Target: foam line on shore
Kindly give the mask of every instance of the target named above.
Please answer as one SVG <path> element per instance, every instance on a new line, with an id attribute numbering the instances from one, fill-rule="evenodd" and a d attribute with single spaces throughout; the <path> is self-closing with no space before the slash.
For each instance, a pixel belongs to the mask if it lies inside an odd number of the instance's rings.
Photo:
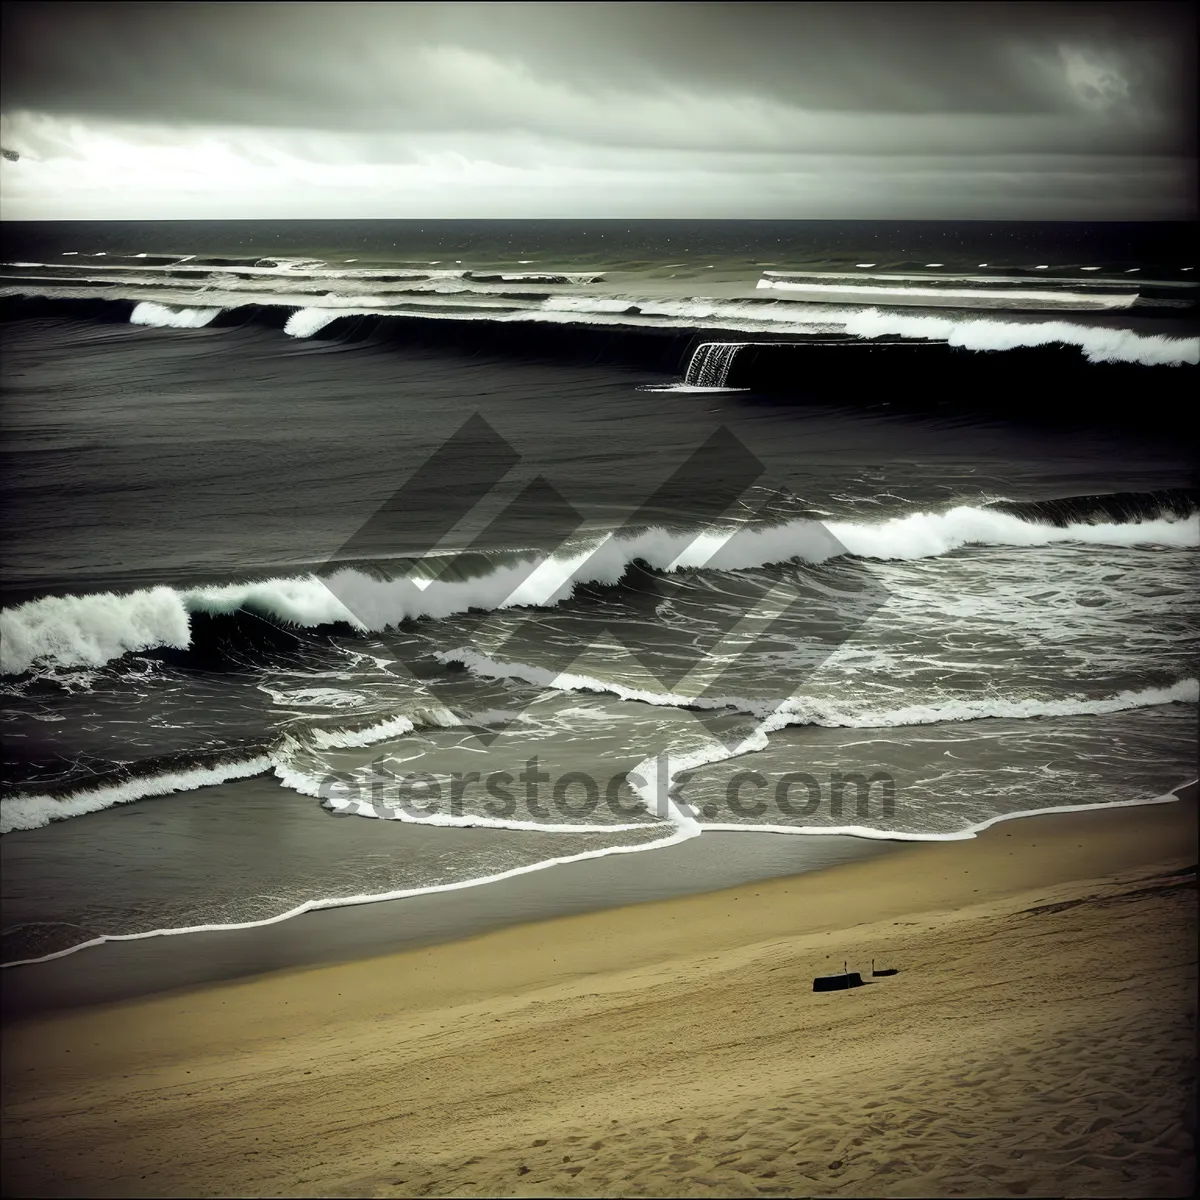
<path id="1" fill-rule="evenodd" d="M 927 842 L 950 842 L 972 840 L 985 830 L 998 824 L 1020 818 L 1130 807 L 1139 807 L 1170 803 L 1180 799 L 1180 792 L 1196 784 L 1198 780 L 1190 780 L 1170 792 L 1151 798 L 1048 807 L 996 815 L 966 829 L 944 834 L 917 834 L 895 831 L 885 831 L 863 826 L 794 826 L 759 824 L 715 823 L 702 822 L 702 832 L 750 832 L 822 836 L 829 835 L 851 836 L 871 840 L 901 841 L 910 843 Z"/>
<path id="2" fill-rule="evenodd" d="M 168 929 L 158 929 L 129 934 L 105 934 L 68 948 L 39 957 L 0 963 L 0 969 L 37 964 L 65 957 L 85 949 L 111 942 L 143 940 L 150 938 L 209 932 L 221 932 L 264 927 L 281 923 L 310 912 L 397 900 L 423 895 L 461 890 L 492 883 L 556 866 L 623 853 L 638 853 L 648 850 L 662 848 L 698 835 L 677 830 L 663 839 L 633 846 L 611 847 L 548 859 L 493 875 L 418 888 L 403 889 L 382 893 L 308 901 L 276 916 L 255 921 L 224 924 L 208 924 Z"/>
<path id="3" fill-rule="evenodd" d="M 275 925 L 310 912 L 367 904 L 476 887 L 552 867 L 615 854 L 634 853 L 663 848 L 708 832 L 763 832 L 835 834 L 840 833 L 868 837 L 873 835 L 858 833 L 855 828 L 804 830 L 787 827 L 704 825 L 695 825 L 695 832 L 678 829 L 667 838 L 635 846 L 614 847 L 550 859 L 486 877 L 377 894 L 310 901 L 276 916 L 255 921 L 229 924 L 209 924 L 171 929 L 158 929 L 129 934 L 102 935 L 74 946 L 39 957 L 0 963 L 0 969 L 34 965 L 66 957 L 80 951 L 110 942 L 131 941 L 193 933 L 234 931 Z M 1132 800 L 1070 806 L 1061 806 L 996 816 L 960 834 L 918 837 L 899 835 L 874 835 L 874 840 L 914 841 L 942 841 L 969 840 L 991 825 L 1021 817 L 1157 805 L 1178 801 L 1185 789 L 1196 785 L 1197 780 L 1192 780 L 1167 793 L 1143 800 Z"/>

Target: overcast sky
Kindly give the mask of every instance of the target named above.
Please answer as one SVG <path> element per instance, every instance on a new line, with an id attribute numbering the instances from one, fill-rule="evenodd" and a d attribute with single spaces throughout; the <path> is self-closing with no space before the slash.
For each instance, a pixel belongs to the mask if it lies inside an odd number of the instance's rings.
<path id="1" fill-rule="evenodd" d="M 352 4 L 5 4 L 0 110 L 0 200 L 4 219 L 151 219 L 237 217 L 632 217 L 1160 219 L 1195 216 L 1194 26 L 1190 4 L 890 3 Z"/>

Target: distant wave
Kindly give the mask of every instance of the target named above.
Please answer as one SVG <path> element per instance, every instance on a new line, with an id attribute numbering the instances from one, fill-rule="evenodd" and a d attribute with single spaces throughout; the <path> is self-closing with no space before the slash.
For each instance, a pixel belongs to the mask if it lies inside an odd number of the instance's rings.
<path id="1" fill-rule="evenodd" d="M 892 285 L 877 283 L 829 283 L 812 280 L 761 279 L 756 287 L 804 295 L 820 303 L 838 303 L 853 302 L 921 307 L 940 306 L 961 308 L 968 307 L 988 307 L 1024 310 L 1074 309 L 1079 310 L 1109 310 L 1131 308 L 1138 298 L 1136 291 L 1110 292 L 1022 288 L 923 286 L 918 284 Z"/>
<path id="2" fill-rule="evenodd" d="M 979 274 L 975 272 L 948 272 L 938 275 L 897 272 L 856 272 L 763 270 L 762 278 L 771 282 L 798 284 L 846 285 L 857 287 L 896 283 L 916 284 L 924 288 L 962 290 L 962 284 L 978 284 L 1006 291 L 1033 288 L 1041 295 L 1058 289 L 1069 290 L 1103 291 L 1119 294 L 1138 295 L 1145 287 L 1170 287 L 1192 291 L 1198 285 L 1190 281 L 1130 280 L 1126 278 L 1029 275 Z"/>
<path id="3" fill-rule="evenodd" d="M 786 309 L 770 311 L 747 302 L 692 300 L 635 303 L 631 298 L 553 297 L 532 309 L 471 313 L 458 310 L 444 314 L 452 319 L 613 323 L 628 321 L 678 328 L 727 327 L 742 332 L 789 332 L 801 335 L 840 333 L 865 340 L 891 336 L 938 342 L 977 351 L 1001 351 L 1058 344 L 1079 347 L 1089 362 L 1126 362 L 1147 365 L 1200 364 L 1200 339 L 1141 334 L 1128 330 L 1090 327 L 1066 322 L 1019 323 L 985 319 L 958 319 L 888 313 L 875 309 L 823 312 L 804 322 Z M 288 320 L 284 330 L 294 337 L 311 337 L 350 312 L 323 307 L 299 308 Z M 395 310 L 362 307 L 352 315 L 398 315 Z M 431 310 L 411 315 L 436 316 Z"/>
<path id="4" fill-rule="evenodd" d="M 159 327 L 182 328 L 197 328 L 209 325 L 221 312 L 222 308 L 173 308 L 153 302 L 142 302 L 137 304 L 130 317 L 130 324 Z"/>
<path id="5" fill-rule="evenodd" d="M 359 630 L 382 630 L 408 619 L 442 618 L 467 611 L 552 606 L 569 597 L 580 584 L 616 585 L 635 561 L 666 572 L 691 569 L 739 570 L 798 559 L 815 564 L 846 554 L 868 559 L 907 560 L 940 556 L 969 545 L 1031 547 L 1061 543 L 1187 549 L 1200 547 L 1200 514 L 1106 522 L 1031 520 L 996 508 L 960 506 L 941 513 L 919 512 L 873 524 L 803 520 L 757 528 L 746 526 L 677 531 L 652 528 L 639 533 L 610 534 L 548 557 L 518 551 L 495 555 L 493 569 L 474 578 L 429 580 L 418 571 L 389 580 L 344 567 L 323 578 L 315 575 L 181 589 L 163 586 L 131 592 L 41 597 L 0 612 L 0 673 L 20 674 L 40 665 L 95 667 L 129 652 L 190 647 L 193 615 L 255 614 L 279 625 L 310 628 L 343 624 Z"/>
<path id="6" fill-rule="evenodd" d="M 1152 365 L 1197 364 L 1200 360 L 1200 338 L 1174 338 L 1157 335 L 1142 335 L 1129 330 L 1088 327 L 1066 322 L 1013 323 L 983 319 L 956 320 L 947 318 L 888 313 L 870 309 L 845 316 L 845 332 L 861 338 L 892 336 L 946 342 L 952 346 L 978 351 L 998 351 L 1057 344 L 1079 347 L 1090 363 L 1124 362 Z"/>
<path id="7" fill-rule="evenodd" d="M 194 308 L 190 293 L 156 289 L 154 301 L 146 300 L 146 288 L 123 287 L 117 297 L 112 290 L 52 280 L 0 287 L 0 296 L 53 303 L 86 301 L 133 304 L 138 323 L 192 328 L 240 308 L 252 314 L 256 306 L 288 313 L 285 330 L 294 337 L 314 337 L 340 318 L 409 319 L 545 324 L 679 331 L 722 330 L 741 335 L 765 334 L 802 339 L 825 337 L 878 340 L 888 338 L 937 343 L 977 351 L 997 352 L 1056 345 L 1078 348 L 1090 363 L 1128 363 L 1151 366 L 1200 363 L 1200 338 L 1148 334 L 1065 321 L 1018 321 L 999 317 L 918 315 L 873 307 L 855 308 L 800 304 L 786 299 L 649 298 L 627 295 L 508 293 L 500 290 L 531 282 L 531 277 L 497 285 L 467 279 L 464 272 L 450 272 L 454 282 L 415 284 L 422 296 L 382 291 L 377 294 L 330 293 L 319 298 L 297 293 L 220 291 L 219 286 L 206 289 L 206 308 Z M 285 284 L 290 273 L 277 270 L 274 275 Z M 213 314 L 205 320 L 190 314 Z"/>
<path id="8" fill-rule="evenodd" d="M 302 278 L 325 284 L 341 281 L 362 281 L 385 282 L 449 279 L 471 280 L 482 283 L 531 283 L 557 285 L 585 285 L 604 281 L 604 272 L 484 271 L 460 269 L 430 269 L 433 264 L 414 269 L 398 267 L 364 268 L 332 267 L 318 260 L 286 259 L 260 259 L 253 262 L 235 262 L 227 260 L 197 260 L 189 257 L 170 261 L 141 258 L 133 266 L 109 260 L 104 265 L 27 262 L 2 263 L 0 268 L 57 271 L 63 273 L 53 278 L 77 279 L 100 272 L 127 275 L 134 273 L 152 283 L 173 278 L 243 279 Z"/>
<path id="9" fill-rule="evenodd" d="M 1121 362 L 1152 366 L 1200 363 L 1200 338 L 1183 338 L 1059 322 L 1020 323 L 978 318 L 959 319 L 887 313 L 877 309 L 824 311 L 800 321 L 794 312 L 755 306 L 752 302 L 683 301 L 637 302 L 631 299 L 612 299 L 564 297 L 541 302 L 538 307 L 505 311 L 424 310 L 418 313 L 365 307 L 352 313 L 324 308 L 301 308 L 287 323 L 286 331 L 297 337 L 310 337 L 343 316 L 415 316 L 461 320 L 513 321 L 645 326 L 670 329 L 723 328 L 742 333 L 789 333 L 804 337 L 842 335 L 868 340 L 890 337 L 936 342 L 977 351 L 1003 351 L 1060 344 L 1080 348 L 1090 363 Z"/>
<path id="10" fill-rule="evenodd" d="M 584 272 L 559 272 L 555 273 L 537 272 L 510 272 L 492 273 L 476 271 L 468 271 L 465 277 L 474 281 L 485 282 L 564 284 L 584 285 L 603 281 L 605 277 L 604 273 Z"/>

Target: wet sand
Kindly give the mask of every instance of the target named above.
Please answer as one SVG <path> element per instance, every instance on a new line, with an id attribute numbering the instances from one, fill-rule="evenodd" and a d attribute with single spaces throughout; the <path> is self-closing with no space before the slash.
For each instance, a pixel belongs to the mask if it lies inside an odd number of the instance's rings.
<path id="1" fill-rule="evenodd" d="M 450 941 L 521 923 L 711 891 L 875 857 L 895 850 L 897 843 L 837 835 L 797 836 L 749 833 L 711 833 L 673 845 L 550 866 L 493 882 L 392 900 L 321 910 L 269 925 L 111 942 L 83 948 L 59 959 L 0 970 L 0 1001 L 6 1018 L 131 998 L 202 984 L 379 955 L 406 948 Z M 96 852 L 84 833 L 57 850 L 61 869 L 43 853 L 27 865 L 5 858 L 5 923 L 37 919 L 70 894 L 113 895 L 101 871 L 106 845 Z M 345 855 L 348 846 L 368 852 L 371 838 L 382 834 L 409 859 L 463 852 L 464 844 L 502 847 L 511 837 L 510 830 L 450 829 L 359 820 L 332 822 L 313 804 L 288 806 L 289 822 L 302 827 L 307 855 L 315 858 L 320 834 L 331 826 L 343 841 L 335 848 Z M 177 881 L 178 853 L 158 871 L 148 849 L 137 855 L 110 834 L 112 857 L 120 860 L 125 875 L 149 874 L 145 889 L 154 897 Z M 204 854 L 227 885 L 230 872 L 207 848 Z M 569 855 L 575 849 L 568 834 L 556 849 Z M 241 780 L 241 795 L 249 784 L 267 792 L 271 784 Z M 60 834 L 56 826 L 32 832 L 27 845 L 39 834 Z M 89 818 L 61 823 L 67 834 Z M 292 872 L 303 866 L 304 859 L 293 853 Z M 28 897 L 13 893 L 24 878 Z M 203 862 L 192 874 L 200 881 Z"/>
<path id="2" fill-rule="evenodd" d="M 1184 1195 L 1191 1189 L 1196 972 L 1195 791 L 1183 802 L 1006 821 L 968 842 L 918 845 L 820 871 L 714 892 L 518 925 L 471 938 L 338 965 L 278 974 L 7 1023 L 4 1044 L 4 1189 L 8 1194 L 952 1195 Z M 814 995 L 811 980 L 846 963 L 872 982 L 852 990 Z M 899 973 L 871 979 L 871 959 Z"/>

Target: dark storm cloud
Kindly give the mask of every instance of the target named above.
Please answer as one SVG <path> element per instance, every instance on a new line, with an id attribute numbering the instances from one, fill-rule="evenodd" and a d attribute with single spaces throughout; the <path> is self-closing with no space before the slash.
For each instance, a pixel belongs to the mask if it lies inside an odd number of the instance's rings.
<path id="1" fill-rule="evenodd" d="M 998 152 L 1176 153 L 1191 143 L 1192 19 L 1188 5 L 1139 3 L 741 4 L 9 4 L 4 16 L 2 108 L 160 124 L 242 126 L 395 134 L 513 130 L 594 144 L 760 149 L 831 150 L 843 132 L 826 118 L 842 116 L 848 150 L 958 152 L 969 142 Z M 855 115 L 886 114 L 875 135 L 850 129 Z"/>
<path id="2" fill-rule="evenodd" d="M 8 219 L 281 216 L 621 216 L 1163 219 L 1195 214 L 1193 18 L 1191 6 L 1171 3 L 739 3 L 110 4 L 12 3 L 5 6 L 0 83 L 0 138 L 15 157 L 0 164 L 5 215 Z"/>

